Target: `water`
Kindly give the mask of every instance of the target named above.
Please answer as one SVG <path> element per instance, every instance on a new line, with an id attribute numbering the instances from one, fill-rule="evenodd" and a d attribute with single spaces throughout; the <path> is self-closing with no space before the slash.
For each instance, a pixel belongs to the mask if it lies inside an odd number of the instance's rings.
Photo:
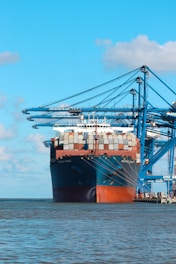
<path id="1" fill-rule="evenodd" d="M 122 204 L 89 204 L 54 203 L 50 200 L 4 200 L 0 199 L 0 263 L 52 263 L 97 264 L 119 264 L 117 263 L 126 264 L 176 264 L 176 237 L 175 232 L 176 210 L 176 205 L 172 204 L 148 204 L 144 203 Z"/>

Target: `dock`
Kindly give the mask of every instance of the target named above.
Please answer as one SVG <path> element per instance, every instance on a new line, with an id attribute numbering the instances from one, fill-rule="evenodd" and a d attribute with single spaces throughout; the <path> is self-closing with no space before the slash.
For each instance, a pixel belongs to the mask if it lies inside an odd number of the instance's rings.
<path id="1" fill-rule="evenodd" d="M 135 202 L 151 203 L 166 204 L 173 204 L 175 203 L 176 205 L 176 198 L 173 198 L 167 197 L 165 198 L 135 198 L 134 201 Z"/>
<path id="2" fill-rule="evenodd" d="M 153 198 L 137 198 L 133 201 L 135 202 L 139 202 L 150 203 L 161 203 L 161 198 L 155 198 L 157 199 Z"/>

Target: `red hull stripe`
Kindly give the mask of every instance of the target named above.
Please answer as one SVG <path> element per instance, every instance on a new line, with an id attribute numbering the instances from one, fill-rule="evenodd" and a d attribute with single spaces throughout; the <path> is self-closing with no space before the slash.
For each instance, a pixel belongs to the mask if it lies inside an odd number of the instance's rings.
<path id="1" fill-rule="evenodd" d="M 96 199 L 97 203 L 124 203 L 133 202 L 135 197 L 135 188 L 126 186 L 125 187 L 115 186 L 96 186 Z"/>

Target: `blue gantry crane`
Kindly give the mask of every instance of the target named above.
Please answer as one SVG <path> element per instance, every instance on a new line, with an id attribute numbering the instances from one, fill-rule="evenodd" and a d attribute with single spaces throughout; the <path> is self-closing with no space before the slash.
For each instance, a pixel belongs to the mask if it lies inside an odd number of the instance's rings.
<path id="1" fill-rule="evenodd" d="M 171 190 L 175 181 L 175 171 L 174 171 L 176 136 L 176 91 L 170 87 L 146 65 L 138 68 L 111 80 L 81 92 L 38 107 L 24 109 L 22 112 L 29 115 L 27 119 L 34 122 L 33 128 L 52 126 L 74 126 L 78 123 L 91 118 L 99 120 L 105 120 L 113 126 L 122 127 L 133 127 L 136 135 L 139 139 L 141 152 L 140 154 L 141 160 L 141 167 L 139 177 L 139 186 L 147 186 L 148 182 L 159 180 L 167 180 L 169 185 L 169 190 Z M 154 166 L 160 161 L 163 156 L 167 156 L 168 171 L 167 175 L 156 175 L 153 171 Z M 86 104 L 90 106 L 85 107 Z"/>

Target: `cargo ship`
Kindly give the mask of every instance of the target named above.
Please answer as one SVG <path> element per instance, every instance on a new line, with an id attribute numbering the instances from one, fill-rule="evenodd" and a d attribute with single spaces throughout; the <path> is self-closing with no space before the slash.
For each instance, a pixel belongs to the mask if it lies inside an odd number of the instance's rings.
<path id="1" fill-rule="evenodd" d="M 66 127 L 57 126 L 53 128 L 56 132 L 55 137 L 51 139 L 50 148 L 50 167 L 52 182 L 53 200 L 57 202 L 83 202 L 106 203 L 126 203 L 134 201 L 140 165 L 140 146 L 139 141 L 136 137 L 131 128 L 122 128 L 114 127 L 107 123 L 99 123 L 94 120 L 87 122 L 83 122 L 74 126 Z"/>

